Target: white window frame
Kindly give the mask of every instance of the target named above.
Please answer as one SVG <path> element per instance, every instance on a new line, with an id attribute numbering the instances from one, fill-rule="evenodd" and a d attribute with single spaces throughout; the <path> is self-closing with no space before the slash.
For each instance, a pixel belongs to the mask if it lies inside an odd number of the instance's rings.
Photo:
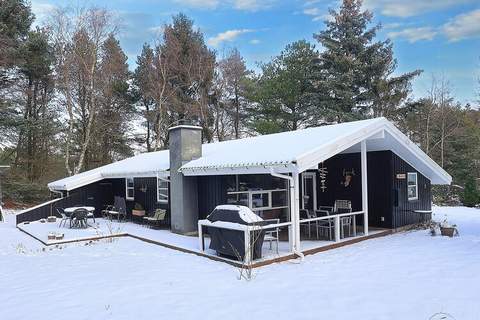
<path id="1" fill-rule="evenodd" d="M 246 194 L 248 195 L 248 207 L 253 211 L 273 210 L 274 209 L 288 208 L 288 204 L 287 206 L 281 206 L 273 207 L 272 204 L 272 192 L 287 192 L 287 189 L 274 189 L 270 190 L 255 190 L 241 191 L 227 192 L 227 195 Z M 268 206 L 266 207 L 253 207 L 253 195 L 256 194 L 267 194 L 268 198 Z"/>
<path id="2" fill-rule="evenodd" d="M 166 178 L 161 177 L 157 176 L 157 202 L 160 203 L 168 203 L 169 201 L 169 191 L 170 181 Z M 161 199 L 160 194 L 161 194 L 160 190 L 166 190 L 166 193 L 161 193 L 165 195 L 166 195 L 166 199 Z M 161 183 L 161 182 L 165 182 L 167 185 L 167 187 L 160 187 Z"/>
<path id="3" fill-rule="evenodd" d="M 125 195 L 126 200 L 133 201 L 135 197 L 135 191 L 134 178 L 132 177 L 127 177 L 129 178 L 125 178 L 125 185 L 126 197 Z M 132 190 L 133 197 L 129 197 L 129 190 Z M 129 181 L 133 182 L 131 187 L 129 187 Z"/>
<path id="4" fill-rule="evenodd" d="M 418 177 L 417 172 L 408 172 L 407 175 L 407 196 L 409 201 L 418 200 Z M 410 197 L 409 189 L 412 187 L 415 187 L 415 195 L 414 197 Z M 409 184 L 410 178 L 411 177 L 415 177 L 415 184 Z"/>

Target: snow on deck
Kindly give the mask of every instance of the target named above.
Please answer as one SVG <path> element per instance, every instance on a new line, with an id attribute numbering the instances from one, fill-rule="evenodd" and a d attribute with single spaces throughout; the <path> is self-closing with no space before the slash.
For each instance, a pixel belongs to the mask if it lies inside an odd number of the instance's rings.
<path id="1" fill-rule="evenodd" d="M 460 237 L 431 237 L 426 230 L 400 233 L 305 257 L 304 261 L 297 260 L 274 264 L 254 270 L 254 277 L 251 281 L 237 280 L 238 271 L 235 267 L 128 238 L 118 238 L 114 242 L 74 243 L 47 247 L 15 228 L 13 214 L 6 214 L 7 223 L 0 223 L 0 295 L 1 319 L 145 319 L 246 319 L 428 319 L 437 312 L 449 313 L 456 319 L 478 319 L 480 308 L 477 297 L 480 284 L 480 210 L 463 208 L 444 208 L 434 207 L 434 218 L 441 221 L 446 214 L 449 221 L 458 225 Z"/>
<path id="2" fill-rule="evenodd" d="M 100 218 L 97 218 L 94 223 L 90 218 L 88 221 L 88 228 L 83 229 L 73 228 L 69 228 L 69 225 L 59 227 L 59 219 L 54 223 L 35 221 L 27 224 L 23 223 L 17 226 L 18 228 L 49 245 L 68 243 L 74 241 L 80 241 L 93 240 L 111 236 L 126 235 L 131 235 L 166 245 L 195 252 L 200 252 L 198 237 L 192 236 L 186 236 L 173 233 L 169 230 L 163 229 L 152 229 L 137 223 L 112 221 Z M 262 258 L 254 261 L 257 262 L 266 261 L 280 257 L 286 256 L 290 254 L 290 246 L 288 241 L 279 241 L 279 245 L 278 254 L 276 251 L 276 243 L 273 242 L 271 248 L 269 242 L 265 241 L 262 248 Z M 302 250 L 306 250 L 330 246 L 336 242 L 323 240 L 301 240 L 301 246 Z M 213 256 L 217 256 L 214 250 L 208 249 L 210 239 L 205 236 L 205 254 Z M 64 238 L 60 240 L 48 240 L 48 233 L 63 234 Z M 370 234 L 373 235 L 381 232 L 384 230 L 371 230 Z M 340 242 L 351 240 L 351 236 L 340 240 Z M 358 233 L 358 237 L 363 236 Z M 229 260 L 224 257 L 223 260 Z"/>

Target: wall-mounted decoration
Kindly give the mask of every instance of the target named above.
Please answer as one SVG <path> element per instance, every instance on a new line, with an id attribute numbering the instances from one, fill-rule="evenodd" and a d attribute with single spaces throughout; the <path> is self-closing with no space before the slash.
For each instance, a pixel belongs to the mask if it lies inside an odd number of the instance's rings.
<path id="1" fill-rule="evenodd" d="M 353 168 L 351 170 L 343 169 L 343 179 L 341 182 L 341 183 L 344 187 L 348 187 L 350 186 L 352 182 L 353 176 L 355 176 L 355 172 Z"/>
<path id="2" fill-rule="evenodd" d="M 400 174 L 396 174 L 396 178 L 399 179 L 406 179 L 406 174 L 402 173 L 398 173 Z"/>
<path id="3" fill-rule="evenodd" d="M 328 172 L 327 168 L 325 167 L 323 162 L 322 161 L 318 170 L 319 171 L 320 183 L 320 188 L 322 192 L 325 192 L 327 188 L 326 183 L 327 176 Z"/>

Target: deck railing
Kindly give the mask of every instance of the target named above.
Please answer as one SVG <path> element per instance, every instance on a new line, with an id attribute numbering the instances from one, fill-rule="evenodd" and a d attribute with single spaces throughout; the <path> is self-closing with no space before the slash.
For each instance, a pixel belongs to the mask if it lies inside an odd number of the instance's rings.
<path id="1" fill-rule="evenodd" d="M 350 212 L 330 215 L 318 217 L 313 218 L 303 219 L 300 220 L 300 224 L 313 222 L 327 220 L 333 220 L 334 222 L 334 231 L 335 239 L 334 237 L 335 242 L 337 242 L 341 240 L 340 233 L 340 218 L 345 217 L 352 216 L 352 223 L 354 227 L 353 230 L 353 236 L 356 236 L 356 216 L 360 215 L 364 215 L 364 219 L 365 217 L 365 212 L 363 211 L 357 211 L 353 212 Z"/>
<path id="2" fill-rule="evenodd" d="M 273 223 L 266 225 L 251 225 L 233 224 L 229 222 L 223 223 L 219 221 L 213 223 L 208 220 L 199 220 L 198 225 L 199 247 L 201 252 L 205 252 L 205 245 L 203 227 L 210 227 L 241 231 L 244 233 L 244 241 L 245 247 L 244 264 L 247 265 L 253 261 L 252 254 L 253 245 L 251 242 L 251 233 L 257 231 L 274 229 L 284 227 L 292 227 L 292 222 Z M 334 222 L 334 232 L 335 236 L 334 241 L 338 243 L 341 239 L 340 224 L 340 218 L 345 217 L 352 216 L 354 228 L 353 229 L 353 236 L 357 236 L 356 229 L 356 216 L 361 215 L 365 215 L 365 211 L 358 211 L 352 212 L 325 216 L 299 220 L 300 224 L 332 219 Z"/>

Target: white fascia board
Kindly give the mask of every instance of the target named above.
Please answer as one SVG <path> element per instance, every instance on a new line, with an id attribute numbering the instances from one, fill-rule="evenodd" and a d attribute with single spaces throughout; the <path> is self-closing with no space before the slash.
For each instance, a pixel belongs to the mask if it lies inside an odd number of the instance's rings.
<path id="1" fill-rule="evenodd" d="M 388 120 L 379 120 L 379 121 L 357 131 L 340 137 L 332 144 L 323 145 L 309 152 L 299 156 L 297 159 L 297 163 L 300 173 L 312 167 L 351 147 L 360 142 L 371 137 L 378 136 L 385 128 L 385 124 Z"/>
<path id="2" fill-rule="evenodd" d="M 55 182 L 51 183 L 47 185 L 50 190 L 59 191 L 70 191 L 84 186 L 93 183 L 106 179 L 121 179 L 134 177 L 135 178 L 151 177 L 156 178 L 157 176 L 164 177 L 169 177 L 169 171 L 156 171 L 142 172 L 127 172 L 112 174 L 103 174 L 98 172 L 90 176 L 89 176 L 74 180 L 71 182 L 63 184 L 55 184 Z"/>
<path id="3" fill-rule="evenodd" d="M 103 174 L 103 178 L 105 179 L 114 178 L 136 178 L 155 177 L 159 176 L 164 177 L 169 177 L 169 171 L 128 171 L 130 172 L 109 173 Z"/>
<path id="4" fill-rule="evenodd" d="M 102 174 L 99 172 L 94 173 L 94 174 L 80 178 L 74 179 L 70 182 L 67 182 L 63 184 L 57 184 L 54 182 L 50 183 L 47 185 L 50 190 L 61 191 L 69 191 L 89 184 L 102 180 L 103 178 Z M 74 178 L 74 176 L 69 177 Z"/>
<path id="5" fill-rule="evenodd" d="M 401 144 L 410 151 L 427 166 L 438 176 L 438 179 L 431 179 L 432 184 L 451 184 L 452 180 L 452 177 L 432 159 L 425 153 L 414 143 L 411 140 L 392 124 L 388 123 L 387 125 L 389 133 Z"/>
<path id="6" fill-rule="evenodd" d="M 208 168 L 191 169 L 185 168 L 180 171 L 183 175 L 188 176 L 202 176 L 229 175 L 252 174 L 270 174 L 272 168 L 278 173 L 290 173 L 296 170 L 296 164 L 285 164 L 287 165 L 273 166 L 267 166 L 237 167 Z"/>

